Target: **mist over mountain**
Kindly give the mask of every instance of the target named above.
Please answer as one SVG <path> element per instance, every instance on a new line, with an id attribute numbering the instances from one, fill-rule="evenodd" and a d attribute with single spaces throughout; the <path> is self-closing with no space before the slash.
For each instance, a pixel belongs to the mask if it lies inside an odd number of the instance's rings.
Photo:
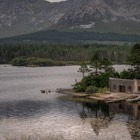
<path id="1" fill-rule="evenodd" d="M 24 34 L 43 30 L 54 29 L 66 31 L 83 31 L 105 32 L 109 32 L 129 34 L 140 34 L 140 30 L 139 26 L 140 22 L 140 1 L 138 0 L 80 0 L 69 0 L 61 2 L 53 3 L 43 0 L 0 0 L 0 37 L 4 37 Z"/>

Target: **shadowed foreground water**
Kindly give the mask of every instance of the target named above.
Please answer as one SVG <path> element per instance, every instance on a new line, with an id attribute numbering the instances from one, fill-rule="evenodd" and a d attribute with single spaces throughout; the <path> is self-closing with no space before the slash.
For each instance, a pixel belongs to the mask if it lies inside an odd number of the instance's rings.
<path id="1" fill-rule="evenodd" d="M 30 136 L 39 139 L 46 137 L 47 140 L 50 136 L 54 138 L 70 140 L 108 140 L 130 140 L 131 136 L 127 124 L 129 120 L 140 120 L 139 111 L 137 115 L 133 105 L 129 105 L 124 103 L 112 104 L 108 105 L 101 103 L 96 102 L 92 103 L 77 101 L 73 100 L 72 98 L 55 92 L 56 88 L 70 88 L 73 83 L 75 83 L 75 79 L 80 80 L 82 76 L 79 72 L 77 74 L 78 66 L 54 67 L 38 68 L 16 67 L 9 66 L 4 65 L 0 65 L 0 140 L 4 140 L 7 138 L 15 138 L 20 139 L 20 137 Z M 49 89 L 54 91 L 48 94 L 41 94 L 40 91 L 42 89 Z M 122 70 L 125 68 L 122 66 L 116 66 Z M 124 104 L 125 104 L 125 108 L 123 108 Z"/>

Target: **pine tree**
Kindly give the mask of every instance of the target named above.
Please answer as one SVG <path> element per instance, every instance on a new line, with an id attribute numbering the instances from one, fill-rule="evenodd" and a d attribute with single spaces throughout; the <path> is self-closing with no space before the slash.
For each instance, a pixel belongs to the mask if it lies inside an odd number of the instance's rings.
<path id="1" fill-rule="evenodd" d="M 85 73 L 88 73 L 90 71 L 86 63 L 83 61 L 81 64 L 79 69 L 78 72 L 81 72 L 83 76 L 83 79 L 85 77 Z"/>

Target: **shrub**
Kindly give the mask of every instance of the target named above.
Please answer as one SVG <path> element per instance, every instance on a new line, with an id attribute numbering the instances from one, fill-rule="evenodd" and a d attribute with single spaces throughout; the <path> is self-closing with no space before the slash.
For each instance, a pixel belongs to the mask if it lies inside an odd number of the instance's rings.
<path id="1" fill-rule="evenodd" d="M 49 59 L 43 58 L 29 57 L 31 58 L 20 57 L 16 57 L 18 58 L 14 58 L 11 62 L 12 65 L 15 66 L 30 66 L 34 65 L 39 66 L 64 66 L 67 64 L 65 62 L 61 61 L 56 61 Z"/>
<path id="2" fill-rule="evenodd" d="M 86 93 L 89 94 L 97 93 L 99 89 L 97 87 L 93 86 L 89 86 L 88 88 L 87 86 Z"/>
<path id="3" fill-rule="evenodd" d="M 76 92 L 84 92 L 86 90 L 87 86 L 84 82 L 79 82 L 74 85 L 74 90 L 75 88 Z"/>
<path id="4" fill-rule="evenodd" d="M 125 79 L 134 79 L 135 78 L 135 74 L 136 74 L 133 70 L 129 69 L 127 71 L 125 70 L 120 73 L 120 78 Z"/>
<path id="5" fill-rule="evenodd" d="M 18 58 L 14 58 L 11 62 L 12 65 L 15 66 L 26 66 L 28 62 L 27 62 L 26 58 L 22 57 L 16 57 Z"/>
<path id="6" fill-rule="evenodd" d="M 102 88 L 99 88 L 99 93 L 106 93 L 109 89 L 106 87 Z"/>

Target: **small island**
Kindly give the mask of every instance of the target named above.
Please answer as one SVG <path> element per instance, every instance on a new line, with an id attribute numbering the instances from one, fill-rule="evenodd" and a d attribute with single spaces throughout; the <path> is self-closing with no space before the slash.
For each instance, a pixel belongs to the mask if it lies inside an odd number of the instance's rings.
<path id="1" fill-rule="evenodd" d="M 119 73 L 113 68 L 111 61 L 108 60 L 110 59 L 105 58 L 101 58 L 99 52 L 96 52 L 92 58 L 91 63 L 90 61 L 89 66 L 84 62 L 83 61 L 78 71 L 79 72 L 81 72 L 83 77 L 81 81 L 77 82 L 73 85 L 73 89 L 66 89 L 61 91 L 62 93 L 69 94 L 73 95 L 74 98 L 81 98 L 95 100 L 104 101 L 108 103 L 122 101 L 139 101 L 140 99 L 140 43 L 139 45 L 138 43 L 133 46 L 129 56 L 126 63 L 131 66 L 128 70 L 125 70 Z"/>
<path id="2" fill-rule="evenodd" d="M 17 57 L 13 59 L 12 58 L 11 64 L 14 66 L 20 66 L 35 67 L 39 67 L 54 66 L 64 66 L 67 64 L 63 61 L 55 61 L 51 59 L 43 58 L 31 57 L 27 58 L 29 57 Z"/>

